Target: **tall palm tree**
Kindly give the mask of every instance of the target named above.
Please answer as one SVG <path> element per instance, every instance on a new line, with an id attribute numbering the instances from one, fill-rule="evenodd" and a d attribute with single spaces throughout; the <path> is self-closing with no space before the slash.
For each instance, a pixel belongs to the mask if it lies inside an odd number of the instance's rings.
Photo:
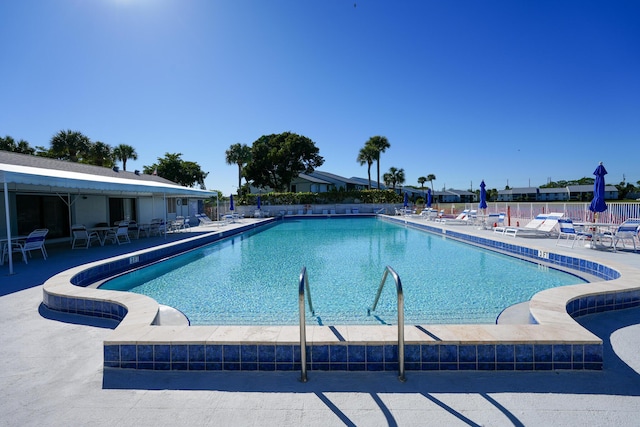
<path id="1" fill-rule="evenodd" d="M 435 199 L 435 193 L 433 187 L 433 181 L 436 180 L 436 176 L 433 174 L 429 174 L 428 176 L 427 174 L 426 180 L 430 182 L 431 185 L 432 195 Z"/>
<path id="2" fill-rule="evenodd" d="M 387 138 L 383 136 L 372 136 L 365 144 L 372 148 L 372 150 L 376 153 L 377 173 L 377 183 L 379 189 L 380 187 L 380 154 L 386 151 L 387 148 L 391 148 Z"/>
<path id="3" fill-rule="evenodd" d="M 226 159 L 226 163 L 230 165 L 235 164 L 238 166 L 238 195 L 241 196 L 241 180 L 243 173 L 243 169 L 245 165 L 251 161 L 251 148 L 245 144 L 236 143 L 231 145 L 225 153 Z"/>
<path id="4" fill-rule="evenodd" d="M 371 189 L 371 172 L 370 170 L 373 163 L 376 159 L 376 152 L 372 146 L 366 144 L 360 151 L 356 160 L 358 161 L 361 166 L 366 163 L 368 167 L 367 174 L 368 172 L 368 189 Z"/>
<path id="5" fill-rule="evenodd" d="M 76 163 L 89 155 L 90 139 L 81 133 L 76 131 L 67 130 L 65 131 L 60 131 L 52 137 L 51 142 L 50 155 L 55 158 L 62 160 L 69 160 Z"/>
<path id="6" fill-rule="evenodd" d="M 137 152 L 135 150 L 132 146 L 125 144 L 120 144 L 113 149 L 113 154 L 116 160 L 122 161 L 122 166 L 124 171 L 126 171 L 126 163 L 128 159 L 137 160 L 138 158 Z"/>

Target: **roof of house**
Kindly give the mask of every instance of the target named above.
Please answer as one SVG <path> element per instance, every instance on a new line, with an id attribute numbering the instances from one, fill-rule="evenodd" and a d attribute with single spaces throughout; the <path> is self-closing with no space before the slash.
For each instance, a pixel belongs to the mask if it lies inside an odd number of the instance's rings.
<path id="1" fill-rule="evenodd" d="M 8 152 L 0 150 L 0 182 L 46 187 L 52 190 L 57 188 L 91 190 L 103 192 L 114 191 L 131 192 L 164 193 L 205 197 L 217 194 L 202 190 L 181 186 L 164 178 L 153 175 L 138 174 L 127 171 L 119 171 L 109 168 L 53 159 L 39 156 Z"/>

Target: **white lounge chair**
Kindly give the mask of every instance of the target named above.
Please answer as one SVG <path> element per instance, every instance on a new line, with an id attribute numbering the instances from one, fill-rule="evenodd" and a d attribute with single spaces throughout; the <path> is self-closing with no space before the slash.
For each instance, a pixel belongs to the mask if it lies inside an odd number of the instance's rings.
<path id="1" fill-rule="evenodd" d="M 88 249 L 93 241 L 97 241 L 102 247 L 103 243 L 97 231 L 88 232 L 85 226 L 80 224 L 72 225 L 72 249 L 75 249 L 80 241 L 83 244 L 78 246 L 83 248 Z"/>
<path id="2" fill-rule="evenodd" d="M 542 223 L 536 228 L 519 228 L 515 229 L 510 227 L 509 233 L 514 236 L 529 237 L 551 237 L 554 233 L 555 229 L 558 224 L 558 220 L 563 217 L 564 213 L 549 213 Z"/>
<path id="3" fill-rule="evenodd" d="M 428 220 L 432 220 L 436 218 L 437 216 L 437 211 L 434 209 L 428 208 L 423 210 L 422 210 L 420 214 L 419 213 L 420 218 Z"/>
<path id="4" fill-rule="evenodd" d="M 463 210 L 456 218 L 441 218 L 440 222 L 450 225 L 466 225 L 473 224 L 473 220 L 471 217 L 471 211 L 467 209 Z M 477 211 L 476 214 L 477 217 Z"/>
<path id="5" fill-rule="evenodd" d="M 557 221 L 560 230 L 558 236 L 558 238 L 556 242 L 556 246 L 565 246 L 573 248 L 576 242 L 580 240 L 586 240 L 587 238 L 591 239 L 593 237 L 591 233 L 580 231 L 575 229 L 574 225 L 571 219 L 567 218 L 559 218 Z M 567 242 L 563 245 L 561 245 L 562 242 Z"/>
<path id="6" fill-rule="evenodd" d="M 519 230 L 523 230 L 524 232 L 533 230 L 537 230 L 544 222 L 548 218 L 548 214 L 538 214 L 537 216 L 522 227 L 507 227 L 504 232 L 505 234 L 514 236 L 515 237 Z"/>
<path id="7" fill-rule="evenodd" d="M 203 213 L 201 213 L 195 215 L 199 222 L 199 225 L 206 226 L 212 226 L 217 225 L 216 222 L 211 220 L 208 216 Z"/>

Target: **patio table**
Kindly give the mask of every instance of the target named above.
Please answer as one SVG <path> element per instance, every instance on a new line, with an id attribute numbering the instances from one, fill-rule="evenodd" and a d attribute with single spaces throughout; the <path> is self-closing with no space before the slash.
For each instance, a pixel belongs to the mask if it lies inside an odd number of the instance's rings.
<path id="1" fill-rule="evenodd" d="M 111 230 L 117 229 L 117 227 L 103 226 L 99 227 L 95 227 L 87 228 L 88 233 L 94 232 L 94 231 L 98 233 L 99 238 L 101 246 L 104 246 L 105 240 L 107 233 Z"/>
<path id="2" fill-rule="evenodd" d="M 592 233 L 592 238 L 588 246 L 592 249 L 599 249 L 603 248 L 608 249 L 613 248 L 613 235 L 618 226 L 617 224 L 609 223 L 587 222 L 578 222 L 573 224 L 583 228 L 587 231 Z M 610 240 L 608 244 L 604 243 L 606 239 Z"/>

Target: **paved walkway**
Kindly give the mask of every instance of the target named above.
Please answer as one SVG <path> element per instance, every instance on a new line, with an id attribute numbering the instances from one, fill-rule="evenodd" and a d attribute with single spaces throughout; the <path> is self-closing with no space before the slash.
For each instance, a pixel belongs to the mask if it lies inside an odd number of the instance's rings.
<path id="1" fill-rule="evenodd" d="M 309 383 L 298 382 L 299 373 L 231 372 L 112 372 L 102 375 L 102 342 L 111 332 L 112 324 L 49 312 L 41 307 L 42 280 L 67 264 L 98 256 L 106 256 L 139 245 L 153 244 L 152 240 L 142 239 L 128 247 L 107 246 L 86 251 L 50 251 L 50 261 L 34 259 L 28 267 L 17 264 L 17 274 L 10 277 L 0 270 L 0 425 L 14 426 L 127 425 L 152 426 L 249 425 L 359 426 L 414 425 L 489 425 L 493 426 L 546 425 L 636 426 L 640 410 L 640 308 L 582 317 L 579 322 L 605 340 L 604 370 L 600 372 L 407 372 L 407 382 L 400 383 L 393 373 L 309 372 Z M 618 258 L 632 263 L 640 260 L 640 255 L 627 253 Z"/>

